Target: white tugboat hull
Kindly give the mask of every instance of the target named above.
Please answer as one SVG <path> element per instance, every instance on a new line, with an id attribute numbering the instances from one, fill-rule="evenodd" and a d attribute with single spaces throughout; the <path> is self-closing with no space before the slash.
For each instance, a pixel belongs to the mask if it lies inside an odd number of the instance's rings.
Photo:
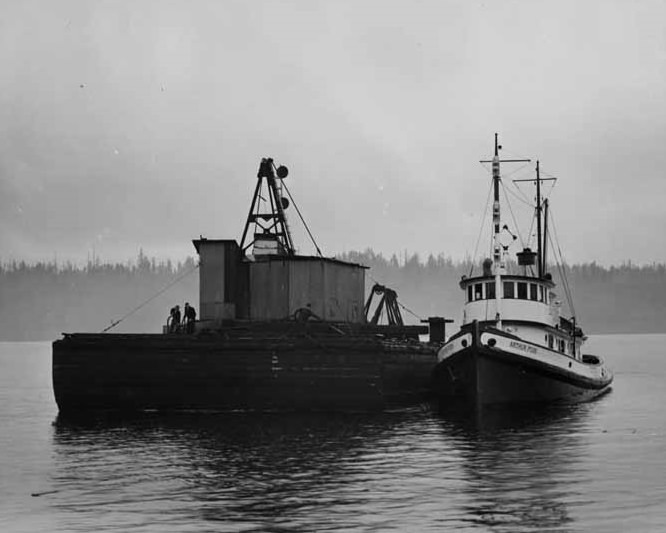
<path id="1" fill-rule="evenodd" d="M 545 347 L 536 345 L 491 327 L 481 327 L 473 325 L 453 337 L 439 352 L 437 366 L 433 374 L 433 391 L 438 399 L 447 404 L 464 402 L 479 405 L 519 403 L 575 403 L 588 401 L 609 391 L 613 378 L 612 373 L 605 367 L 601 359 L 595 356 L 584 356 L 581 361 Z"/>

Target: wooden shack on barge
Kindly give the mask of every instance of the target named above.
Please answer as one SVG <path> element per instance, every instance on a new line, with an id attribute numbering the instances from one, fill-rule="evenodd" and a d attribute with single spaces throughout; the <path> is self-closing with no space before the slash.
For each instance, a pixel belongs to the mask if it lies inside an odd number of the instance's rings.
<path id="1" fill-rule="evenodd" d="M 289 204 L 280 181 L 287 175 L 284 167 L 275 168 L 271 159 L 264 159 L 260 167 L 257 187 L 240 246 L 237 241 L 200 238 L 192 241 L 199 256 L 200 315 L 193 335 L 166 330 L 161 334 L 68 334 L 53 343 L 53 387 L 60 413 L 100 410 L 125 411 L 158 410 L 371 410 L 415 404 L 426 398 L 440 342 L 420 342 L 419 336 L 428 332 L 428 326 L 405 326 L 401 319 L 383 326 L 367 316 L 373 292 L 382 292 L 375 287 L 365 303 L 365 266 L 324 257 L 298 255 L 293 247 L 284 211 Z M 432 336 L 443 341 L 443 320 L 433 319 L 431 323 L 438 325 Z M 261 199 L 268 205 L 262 212 Z"/>

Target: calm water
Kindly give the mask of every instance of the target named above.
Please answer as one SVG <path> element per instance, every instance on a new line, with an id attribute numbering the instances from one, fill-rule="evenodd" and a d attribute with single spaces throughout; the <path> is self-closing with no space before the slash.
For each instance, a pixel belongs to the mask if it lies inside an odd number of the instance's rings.
<path id="1" fill-rule="evenodd" d="M 217 415 L 69 423 L 58 421 L 50 384 L 50 344 L 0 344 L 0 531 L 114 531 L 118 532 L 253 531 L 446 531 L 493 532 L 666 531 L 666 335 L 592 337 L 587 351 L 604 355 L 617 374 L 613 391 L 596 402 L 569 408 L 514 414 L 492 413 L 476 419 L 437 416 L 427 410 L 369 415 Z"/>

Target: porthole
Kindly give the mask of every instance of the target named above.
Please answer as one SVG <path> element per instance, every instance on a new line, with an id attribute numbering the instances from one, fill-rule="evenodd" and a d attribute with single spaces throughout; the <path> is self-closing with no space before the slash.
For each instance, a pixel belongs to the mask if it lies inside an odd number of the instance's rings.
<path id="1" fill-rule="evenodd" d="M 464 347 L 467 347 L 467 343 L 468 344 L 466 339 L 464 339 L 461 341 L 461 345 Z"/>
<path id="2" fill-rule="evenodd" d="M 488 340 L 488 346 L 490 347 L 494 347 L 496 344 L 496 339 L 492 338 Z"/>

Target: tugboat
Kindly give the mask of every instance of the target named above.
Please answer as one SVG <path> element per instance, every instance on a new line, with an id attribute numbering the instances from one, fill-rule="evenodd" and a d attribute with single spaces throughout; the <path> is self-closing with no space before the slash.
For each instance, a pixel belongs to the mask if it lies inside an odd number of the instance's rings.
<path id="1" fill-rule="evenodd" d="M 361 411 L 417 405 L 426 399 L 431 373 L 437 361 L 437 351 L 444 339 L 445 318 L 432 317 L 427 325 L 404 325 L 394 290 L 376 284 L 365 299 L 365 266 L 324 257 L 314 241 L 317 256 L 297 254 L 285 213 L 291 204 L 301 216 L 284 181 L 289 171 L 266 157 L 260 163 L 254 195 L 240 245 L 234 239 L 197 239 L 192 242 L 199 256 L 199 318 L 185 329 L 178 327 L 178 320 L 165 326 L 162 333 L 131 334 L 97 333 L 69 333 L 53 343 L 53 391 L 61 414 L 100 411 L 354 410 Z M 381 297 L 375 313 L 371 311 L 373 294 Z M 389 316 L 388 324 L 379 324 L 381 315 Z M 421 341 L 419 336 L 430 333 L 430 342 Z"/>
<path id="2" fill-rule="evenodd" d="M 438 362 L 433 374 L 433 394 L 445 405 L 459 404 L 481 406 L 499 404 L 572 403 L 590 400 L 610 390 L 613 375 L 599 356 L 582 353 L 585 336 L 574 315 L 570 318 L 561 315 L 561 305 L 554 292 L 555 284 L 546 264 L 548 239 L 548 199 L 542 200 L 542 183 L 555 178 L 541 178 L 537 160 L 535 178 L 513 181 L 529 181 L 536 184 L 536 205 L 533 210 L 536 221 L 536 252 L 527 246 L 517 253 L 515 262 L 509 262 L 509 247 L 518 239 L 502 221 L 500 205 L 501 163 L 530 163 L 529 159 L 500 159 L 498 138 L 496 133 L 493 159 L 481 163 L 492 163 L 492 243 L 493 257 L 484 260 L 481 275 L 463 276 L 460 285 L 466 297 L 461 328 L 438 351 Z M 568 297 L 570 293 L 565 277 L 563 284 Z M 570 300 L 569 307 L 573 314 L 573 304 Z"/>

